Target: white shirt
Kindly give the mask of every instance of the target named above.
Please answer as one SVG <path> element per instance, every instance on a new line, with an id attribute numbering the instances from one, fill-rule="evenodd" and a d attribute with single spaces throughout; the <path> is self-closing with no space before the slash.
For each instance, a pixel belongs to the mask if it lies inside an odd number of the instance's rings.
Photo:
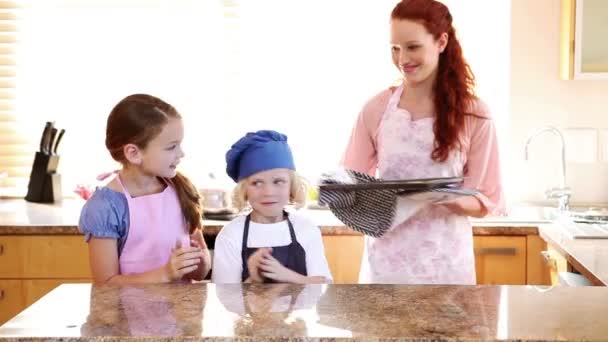
<path id="1" fill-rule="evenodd" d="M 213 252 L 212 282 L 217 283 L 242 283 L 241 276 L 243 268 L 241 254 L 244 228 L 246 215 L 242 215 L 225 225 L 216 238 L 215 245 Z M 303 248 L 306 254 L 307 276 L 322 276 L 331 281 L 333 279 L 325 256 L 324 247 L 320 230 L 311 220 L 300 214 L 291 212 L 289 215 L 297 240 Z M 277 223 L 267 224 L 256 223 L 250 220 L 247 247 L 254 248 L 284 246 L 292 243 L 289 231 L 289 227 L 286 220 Z"/>

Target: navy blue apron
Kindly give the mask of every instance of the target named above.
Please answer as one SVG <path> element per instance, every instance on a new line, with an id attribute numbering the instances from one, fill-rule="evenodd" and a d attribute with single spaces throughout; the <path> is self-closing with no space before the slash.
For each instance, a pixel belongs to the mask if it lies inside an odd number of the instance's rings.
<path id="1" fill-rule="evenodd" d="M 286 212 L 283 216 L 286 218 L 291 238 L 291 242 L 289 245 L 272 247 L 272 256 L 276 259 L 284 266 L 293 271 L 302 275 L 307 276 L 306 257 L 306 253 L 304 249 L 297 240 L 293 226 Z M 242 282 L 249 278 L 249 273 L 247 265 L 247 261 L 250 256 L 256 252 L 258 248 L 251 248 L 247 247 L 250 219 L 250 213 L 246 218 L 244 226 L 242 248 Z M 263 277 L 265 283 L 277 283 L 274 280 Z"/>

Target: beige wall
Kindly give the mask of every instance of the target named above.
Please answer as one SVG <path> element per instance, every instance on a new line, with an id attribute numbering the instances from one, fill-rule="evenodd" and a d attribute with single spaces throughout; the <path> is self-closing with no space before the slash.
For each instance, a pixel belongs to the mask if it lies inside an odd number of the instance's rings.
<path id="1" fill-rule="evenodd" d="M 531 162 L 524 162 L 524 145 L 528 135 L 544 125 L 553 125 L 566 130 L 569 159 L 583 159 L 582 162 L 569 162 L 567 166 L 567 183 L 574 191 L 573 202 L 582 204 L 595 203 L 608 203 L 608 159 L 601 155 L 608 152 L 608 148 L 602 149 L 602 145 L 608 146 L 606 139 L 602 139 L 603 133 L 608 132 L 608 80 L 584 81 L 563 81 L 559 79 L 559 50 L 560 0 L 512 0 L 510 110 L 508 147 L 505 151 L 505 179 L 510 202 L 523 200 L 540 201 L 544 199 L 542 193 L 546 187 L 559 185 L 558 143 L 552 136 L 546 135 L 536 140 L 530 150 Z"/>

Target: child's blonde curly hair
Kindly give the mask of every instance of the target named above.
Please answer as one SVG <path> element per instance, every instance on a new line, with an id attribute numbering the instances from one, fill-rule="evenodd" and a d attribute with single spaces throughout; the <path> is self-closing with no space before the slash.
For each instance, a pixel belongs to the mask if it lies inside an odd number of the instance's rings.
<path id="1" fill-rule="evenodd" d="M 307 190 L 309 185 L 306 179 L 293 170 L 289 170 L 290 184 L 290 193 L 289 204 L 293 205 L 297 208 L 303 208 L 306 204 Z M 232 205 L 240 211 L 248 207 L 248 201 L 246 193 L 246 186 L 249 176 L 239 181 L 232 193 Z"/>

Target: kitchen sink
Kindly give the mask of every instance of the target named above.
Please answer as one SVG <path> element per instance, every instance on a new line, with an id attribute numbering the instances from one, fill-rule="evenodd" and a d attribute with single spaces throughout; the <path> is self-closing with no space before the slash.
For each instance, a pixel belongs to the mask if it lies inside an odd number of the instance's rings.
<path id="1" fill-rule="evenodd" d="M 546 206 L 521 205 L 513 205 L 509 208 L 506 216 L 489 216 L 479 220 L 484 221 L 507 222 L 547 223 L 559 220 L 566 220 L 581 223 L 608 223 L 608 209 L 577 206 L 571 208 L 567 211 L 560 213 L 556 207 Z"/>
<path id="2" fill-rule="evenodd" d="M 575 206 L 564 212 L 559 212 L 556 207 L 542 206 L 513 206 L 509 211 L 508 215 L 503 217 L 503 221 L 513 223 L 542 223 L 557 222 L 560 228 L 572 239 L 608 239 L 608 210 L 600 208 L 582 207 Z"/>
<path id="3" fill-rule="evenodd" d="M 556 207 L 544 206 L 512 206 L 508 211 L 507 217 L 513 220 L 528 221 L 535 221 L 550 222 L 558 218 L 559 215 Z"/>
<path id="4" fill-rule="evenodd" d="M 496 223 L 522 224 L 531 223 L 549 223 L 553 221 L 557 218 L 557 208 L 553 207 L 545 206 L 515 205 L 509 207 L 506 216 L 492 216 L 492 215 L 482 218 L 471 218 L 471 222 Z"/>

